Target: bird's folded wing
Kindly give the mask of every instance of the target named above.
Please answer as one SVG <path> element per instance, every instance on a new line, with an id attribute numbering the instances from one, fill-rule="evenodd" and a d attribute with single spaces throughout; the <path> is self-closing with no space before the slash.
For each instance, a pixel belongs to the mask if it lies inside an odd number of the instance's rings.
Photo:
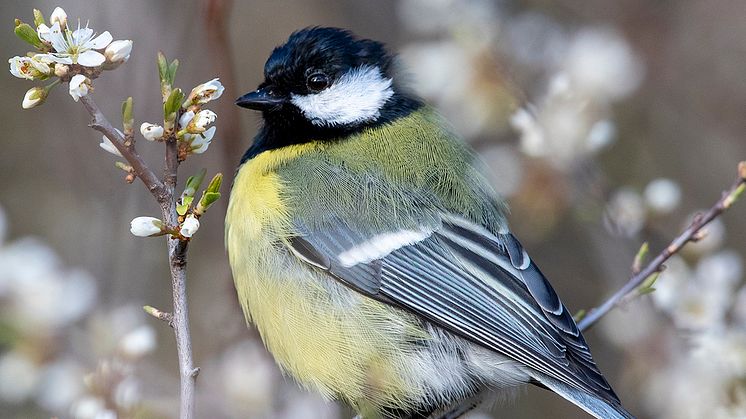
<path id="1" fill-rule="evenodd" d="M 346 285 L 370 297 L 400 307 L 473 342 L 501 353 L 541 373 L 608 400 L 619 401 L 595 365 L 588 348 L 572 317 L 546 279 L 512 234 L 493 234 L 481 226 L 458 216 L 441 213 L 435 223 L 431 221 L 419 226 L 384 232 L 366 233 L 350 227 L 343 219 L 330 217 L 323 228 L 297 224 L 298 235 L 288 239 L 286 243 L 295 255 L 307 263 L 324 270 Z"/>

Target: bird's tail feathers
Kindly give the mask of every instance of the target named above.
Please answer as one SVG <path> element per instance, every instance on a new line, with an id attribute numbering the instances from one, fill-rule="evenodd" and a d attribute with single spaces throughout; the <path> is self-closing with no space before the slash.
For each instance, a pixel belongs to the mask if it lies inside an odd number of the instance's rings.
<path id="1" fill-rule="evenodd" d="M 553 378 L 541 375 L 537 375 L 533 378 L 538 381 L 545 387 L 561 396 L 595 417 L 601 419 L 636 419 L 633 415 L 616 402 L 604 399 L 573 387 Z"/>

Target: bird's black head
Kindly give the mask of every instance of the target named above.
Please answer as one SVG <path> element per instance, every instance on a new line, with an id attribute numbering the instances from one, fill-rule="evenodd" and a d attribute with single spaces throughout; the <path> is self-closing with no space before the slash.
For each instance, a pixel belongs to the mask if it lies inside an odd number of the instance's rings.
<path id="1" fill-rule="evenodd" d="M 357 38 L 347 30 L 335 28 L 311 27 L 293 33 L 285 44 L 275 48 L 265 65 L 264 72 L 265 79 L 256 90 L 241 96 L 236 102 L 238 106 L 263 111 L 264 126 L 251 149 L 246 153 L 254 155 L 264 150 L 314 140 L 335 139 L 372 126 L 389 122 L 410 112 L 420 106 L 420 102 L 414 97 L 403 92 L 393 79 L 393 58 L 379 42 Z"/>

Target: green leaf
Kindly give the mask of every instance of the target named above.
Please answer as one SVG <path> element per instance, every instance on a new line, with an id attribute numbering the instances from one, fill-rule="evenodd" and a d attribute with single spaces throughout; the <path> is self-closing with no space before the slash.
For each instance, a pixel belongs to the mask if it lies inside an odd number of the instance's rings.
<path id="1" fill-rule="evenodd" d="M 201 185 L 203 181 L 206 174 L 206 169 L 203 168 L 198 174 L 191 176 L 187 179 L 185 189 L 182 196 L 194 196 L 194 195 Z"/>
<path id="2" fill-rule="evenodd" d="M 180 108 L 180 103 L 184 100 L 185 94 L 178 88 L 171 91 L 170 95 L 164 103 L 164 119 L 167 121 L 171 121 L 175 120 L 176 113 Z"/>
<path id="3" fill-rule="evenodd" d="M 587 315 L 587 311 L 584 309 L 580 309 L 573 317 L 575 321 L 575 322 L 579 322 Z"/>
<path id="4" fill-rule="evenodd" d="M 176 206 L 176 210 L 179 215 L 182 216 L 186 215 L 186 214 L 192 203 L 195 197 L 191 196 L 185 196 L 180 200 L 181 202 Z"/>
<path id="5" fill-rule="evenodd" d="M 218 192 L 220 189 L 222 182 L 223 177 L 222 173 L 217 173 L 212 179 L 206 189 L 206 192 Z"/>
<path id="6" fill-rule="evenodd" d="M 168 69 L 169 79 L 171 84 L 173 84 L 175 80 L 176 71 L 177 71 L 179 64 L 179 63 L 178 59 L 175 59 L 169 64 Z"/>
<path id="7" fill-rule="evenodd" d="M 125 133 L 133 131 L 134 120 L 133 115 L 133 97 L 128 97 L 122 104 L 122 116 L 123 126 Z"/>
<path id="8" fill-rule="evenodd" d="M 42 48 L 43 45 L 37 34 L 37 31 L 28 24 L 17 21 L 17 24 L 14 30 L 15 34 L 21 39 L 37 48 Z"/>

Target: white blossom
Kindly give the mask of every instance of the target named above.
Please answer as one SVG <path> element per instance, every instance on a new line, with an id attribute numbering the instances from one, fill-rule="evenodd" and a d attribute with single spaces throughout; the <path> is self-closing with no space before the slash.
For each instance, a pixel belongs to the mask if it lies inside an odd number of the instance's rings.
<path id="1" fill-rule="evenodd" d="M 107 30 L 96 37 L 93 30 L 87 27 L 79 28 L 73 32 L 68 29 L 62 29 L 58 22 L 49 27 L 43 24 L 38 26 L 37 31 L 39 38 L 51 45 L 55 52 L 47 54 L 39 54 L 41 57 L 57 63 L 66 64 L 77 64 L 88 67 L 97 67 L 104 63 L 106 57 L 97 50 L 103 49 L 112 42 L 112 36 Z"/>
<path id="2" fill-rule="evenodd" d="M 186 129 L 189 123 L 195 115 L 195 111 L 187 111 L 182 114 L 182 115 L 179 120 L 179 127 L 182 129 Z"/>
<path id="3" fill-rule="evenodd" d="M 50 17 L 50 23 L 53 24 L 57 23 L 64 28 L 67 24 L 67 20 L 68 18 L 66 12 L 60 7 L 56 7 L 53 11 Z"/>
<path id="4" fill-rule="evenodd" d="M 129 58 L 134 43 L 130 40 L 116 40 L 111 43 L 106 49 L 104 53 L 107 60 L 112 63 L 117 63 L 126 62 Z"/>
<path id="5" fill-rule="evenodd" d="M 42 61 L 38 54 L 32 58 L 33 57 L 26 57 L 16 56 L 9 59 L 10 71 L 15 77 L 31 80 L 45 79 L 53 72 L 52 68 L 46 63 Z"/>
<path id="6" fill-rule="evenodd" d="M 646 219 L 644 204 L 642 197 L 635 191 L 630 188 L 622 188 L 613 194 L 607 206 L 604 220 L 607 227 L 610 231 L 629 237 L 635 236 L 642 228 Z"/>
<path id="7" fill-rule="evenodd" d="M 39 87 L 35 87 L 28 90 L 24 96 L 22 103 L 22 109 L 30 109 L 37 106 L 41 105 L 45 100 L 47 96 L 47 90 L 43 88 Z"/>
<path id="8" fill-rule="evenodd" d="M 182 224 L 180 230 L 180 234 L 185 237 L 192 237 L 194 233 L 196 233 L 200 226 L 198 219 L 194 215 L 190 214 L 186 218 Z"/>
<path id="9" fill-rule="evenodd" d="M 163 223 L 160 219 L 152 217 L 144 216 L 134 218 L 131 222 L 131 228 L 130 230 L 133 235 L 140 237 L 147 237 L 162 233 Z"/>
<path id="10" fill-rule="evenodd" d="M 205 152 L 208 148 L 217 128 L 213 126 L 208 129 L 204 132 L 200 134 L 193 134 L 195 135 L 187 134 L 190 138 L 190 142 L 191 148 L 190 152 L 196 154 L 201 154 Z"/>
<path id="11" fill-rule="evenodd" d="M 20 403 L 28 399 L 31 395 L 38 383 L 39 377 L 38 367 L 25 355 L 16 351 L 9 351 L 0 357 L 0 400 L 12 403 Z"/>
<path id="12" fill-rule="evenodd" d="M 652 181 L 647 185 L 643 193 L 646 203 L 650 209 L 658 213 L 663 214 L 669 213 L 678 207 L 681 199 L 681 190 L 678 184 L 669 179 L 660 178 Z"/>
<path id="13" fill-rule="evenodd" d="M 224 93 L 224 86 L 220 83 L 218 78 L 215 78 L 207 82 L 201 84 L 192 89 L 185 102 L 185 107 L 198 104 L 204 104 L 210 101 L 218 99 Z"/>
<path id="14" fill-rule="evenodd" d="M 156 334 L 153 328 L 147 325 L 143 325 L 129 332 L 120 339 L 119 346 L 121 352 L 125 355 L 132 358 L 139 358 L 155 349 L 156 345 Z"/>
<path id="15" fill-rule="evenodd" d="M 102 136 L 102 140 L 99 144 L 100 147 L 104 150 L 116 156 L 122 157 L 122 155 L 119 151 L 110 140 L 106 136 Z M 123 136 L 122 132 L 117 129 L 118 132 Z"/>
<path id="16" fill-rule="evenodd" d="M 77 74 L 71 78 L 69 85 L 69 93 L 72 98 L 77 102 L 80 98 L 87 95 L 90 89 L 90 80 L 81 74 Z"/>
<path id="17" fill-rule="evenodd" d="M 149 141 L 154 141 L 162 137 L 164 133 L 164 128 L 158 125 L 146 122 L 141 124 L 140 131 L 144 138 Z"/>
<path id="18" fill-rule="evenodd" d="M 187 132 L 194 134 L 205 132 L 207 126 L 213 123 L 217 117 L 217 115 L 213 111 L 209 110 L 202 110 L 197 113 L 189 122 L 186 127 Z"/>

